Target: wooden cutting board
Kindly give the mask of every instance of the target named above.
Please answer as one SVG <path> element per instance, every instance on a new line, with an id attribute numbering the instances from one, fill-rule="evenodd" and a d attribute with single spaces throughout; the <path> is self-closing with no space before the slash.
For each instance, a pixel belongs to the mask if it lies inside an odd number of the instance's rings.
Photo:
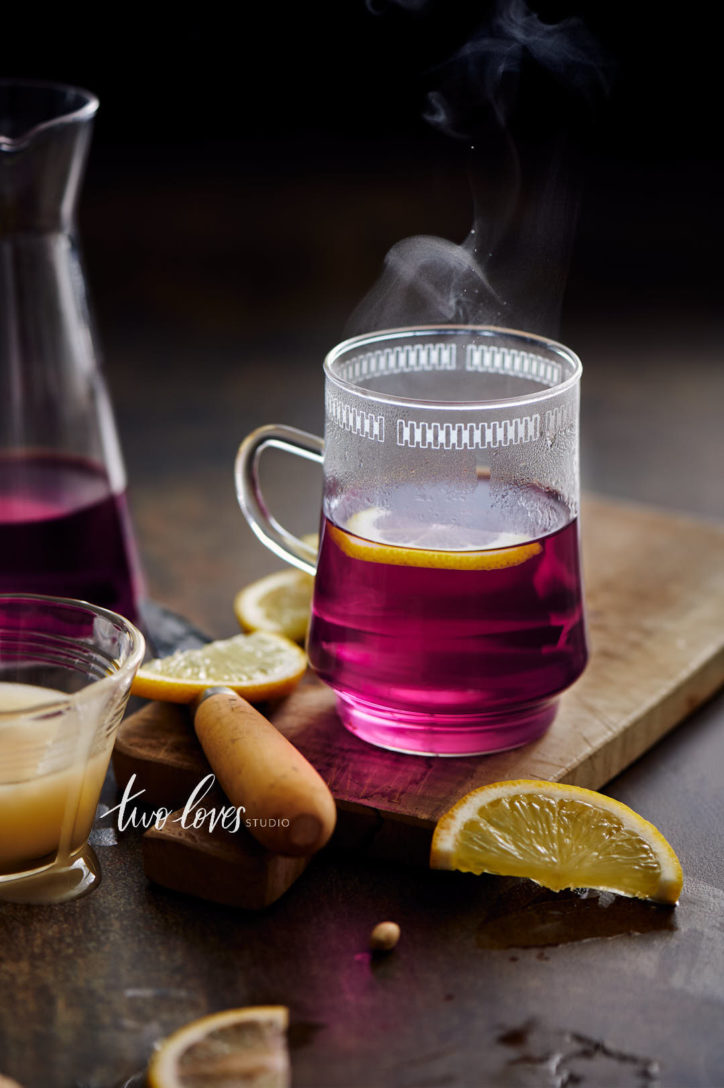
<path id="1" fill-rule="evenodd" d="M 338 721 L 331 692 L 311 675 L 268 716 L 299 747 L 329 783 L 341 813 L 337 839 L 343 846 L 370 847 L 374 855 L 425 860 L 433 826 L 440 815 L 469 790 L 492 781 L 523 777 L 562 780 L 598 790 L 709 697 L 724 683 L 724 528 L 685 517 L 591 497 L 582 508 L 583 553 L 591 658 L 585 674 L 562 698 L 559 713 L 547 735 L 525 748 L 490 756 L 467 758 L 433 758 L 401 755 L 376 749 L 348 733 Z M 135 753 L 169 771 L 180 756 L 189 781 L 207 768 L 182 713 L 161 738 L 155 727 L 126 725 L 120 732 L 115 772 L 122 778 Z"/>

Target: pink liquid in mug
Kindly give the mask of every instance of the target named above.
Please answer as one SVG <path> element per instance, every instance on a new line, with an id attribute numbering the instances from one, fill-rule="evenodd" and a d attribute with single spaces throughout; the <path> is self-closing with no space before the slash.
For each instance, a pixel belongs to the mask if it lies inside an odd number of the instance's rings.
<path id="1" fill-rule="evenodd" d="M 469 503 L 467 526 L 451 528 L 445 522 L 445 500 L 439 495 L 423 519 L 409 488 L 409 518 L 395 514 L 395 531 L 383 534 L 387 542 L 396 534 L 415 541 L 415 552 L 386 542 L 380 550 L 343 527 L 371 520 L 345 510 L 339 526 L 326 519 L 323 526 L 308 647 L 310 661 L 317 674 L 336 691 L 341 718 L 351 731 L 379 746 L 421 754 L 462 755 L 501 750 L 525 744 L 545 732 L 555 714 L 557 696 L 583 672 L 587 658 L 579 563 L 578 528 L 559 499 L 540 490 L 508 488 L 502 503 L 482 479 Z M 474 567 L 484 551 L 472 548 L 443 552 L 443 544 L 457 534 L 467 543 L 490 541 L 489 566 Z M 405 485 L 394 498 L 395 511 L 406 509 Z M 409 564 L 405 558 L 424 563 L 423 540 L 431 553 L 431 566 Z M 534 525 L 546 527 L 538 536 L 529 534 Z M 495 540 L 515 542 L 495 549 Z"/>
<path id="2" fill-rule="evenodd" d="M 83 459 L 39 453 L 22 456 L 0 456 L 0 592 L 34 593 L 83 599 L 118 612 L 132 621 L 136 619 L 140 574 L 131 534 L 125 494 L 113 494 L 103 468 Z"/>

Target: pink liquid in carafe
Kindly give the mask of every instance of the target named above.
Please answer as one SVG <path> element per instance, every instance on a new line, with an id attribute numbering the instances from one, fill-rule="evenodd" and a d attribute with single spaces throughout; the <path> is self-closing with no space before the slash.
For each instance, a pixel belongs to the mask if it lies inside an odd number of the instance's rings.
<path id="1" fill-rule="evenodd" d="M 82 599 L 111 609 L 133 620 L 138 619 L 138 601 L 141 579 L 124 492 L 113 493 L 103 467 L 81 458 L 42 452 L 0 456 L 0 592 L 33 593 Z"/>

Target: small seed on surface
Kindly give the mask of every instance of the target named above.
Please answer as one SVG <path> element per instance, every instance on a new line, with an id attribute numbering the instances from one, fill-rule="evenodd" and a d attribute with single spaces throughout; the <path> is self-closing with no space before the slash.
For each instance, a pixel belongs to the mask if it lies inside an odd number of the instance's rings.
<path id="1" fill-rule="evenodd" d="M 377 924 L 372 931 L 370 937 L 370 947 L 372 951 L 383 952 L 391 951 L 398 943 L 401 931 L 397 923 L 389 921 L 384 921 Z"/>

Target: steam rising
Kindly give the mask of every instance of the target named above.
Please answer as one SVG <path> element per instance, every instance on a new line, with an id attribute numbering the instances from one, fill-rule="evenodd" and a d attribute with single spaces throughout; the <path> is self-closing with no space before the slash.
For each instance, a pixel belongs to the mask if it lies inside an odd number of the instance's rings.
<path id="1" fill-rule="evenodd" d="M 598 45 L 578 18 L 568 18 L 556 24 L 547 24 L 527 8 L 524 0 L 498 0 L 490 20 L 441 67 L 444 88 L 429 93 L 425 119 L 454 137 L 469 138 L 485 123 L 485 110 L 492 110 L 500 126 L 506 128 L 518 98 L 520 78 L 526 68 L 533 66 L 540 72 L 547 73 L 569 93 L 591 101 L 606 85 Z"/>
<path id="2" fill-rule="evenodd" d="M 351 334 L 398 326 L 438 322 L 494 324 L 556 336 L 577 214 L 577 196 L 568 137 L 580 117 L 581 104 L 592 104 L 606 87 L 600 50 L 582 23 L 575 18 L 547 25 L 520 0 L 498 0 L 490 17 L 460 49 L 436 70 L 438 86 L 428 94 L 424 117 L 432 125 L 453 138 L 471 143 L 473 212 L 473 228 L 461 245 L 432 235 L 400 240 L 387 254 L 382 276 L 354 312 L 347 331 Z M 391 0 L 399 7 L 420 12 L 427 0 Z"/>

